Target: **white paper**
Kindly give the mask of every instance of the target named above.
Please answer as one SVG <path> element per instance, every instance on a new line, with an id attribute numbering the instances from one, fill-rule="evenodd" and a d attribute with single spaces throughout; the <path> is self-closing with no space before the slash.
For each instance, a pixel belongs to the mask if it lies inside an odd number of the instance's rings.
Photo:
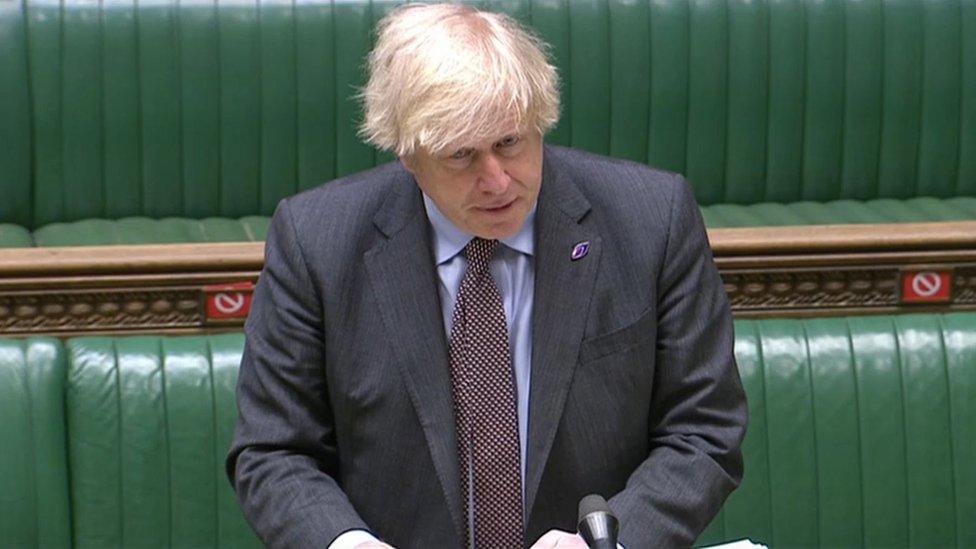
<path id="1" fill-rule="evenodd" d="M 756 548 L 763 549 L 767 549 L 767 546 L 754 543 L 748 539 L 744 539 L 724 544 L 710 546 L 700 549 L 752 549 Z"/>

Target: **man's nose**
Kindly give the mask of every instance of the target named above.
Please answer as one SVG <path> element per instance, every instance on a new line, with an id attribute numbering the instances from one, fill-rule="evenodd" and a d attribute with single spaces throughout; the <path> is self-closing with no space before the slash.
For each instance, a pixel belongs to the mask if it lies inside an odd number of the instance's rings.
<path id="1" fill-rule="evenodd" d="M 479 176 L 480 189 L 484 192 L 495 194 L 501 194 L 505 192 L 511 182 L 510 176 L 506 173 L 504 165 L 496 155 L 492 154 L 487 154 L 482 157 L 481 168 Z"/>

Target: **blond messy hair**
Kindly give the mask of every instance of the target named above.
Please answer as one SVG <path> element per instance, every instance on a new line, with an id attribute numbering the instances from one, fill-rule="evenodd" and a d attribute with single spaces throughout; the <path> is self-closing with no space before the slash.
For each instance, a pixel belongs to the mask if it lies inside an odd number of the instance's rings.
<path id="1" fill-rule="evenodd" d="M 379 22 L 377 42 L 368 60 L 369 80 L 360 97 L 364 104 L 365 118 L 359 132 L 363 139 L 381 149 L 394 151 L 398 156 L 409 156 L 419 148 L 434 153 L 495 139 L 513 130 L 535 129 L 544 135 L 559 119 L 558 77 L 555 69 L 547 60 L 547 45 L 510 18 L 502 14 L 480 11 L 472 7 L 458 4 L 412 4 L 397 8 Z"/>

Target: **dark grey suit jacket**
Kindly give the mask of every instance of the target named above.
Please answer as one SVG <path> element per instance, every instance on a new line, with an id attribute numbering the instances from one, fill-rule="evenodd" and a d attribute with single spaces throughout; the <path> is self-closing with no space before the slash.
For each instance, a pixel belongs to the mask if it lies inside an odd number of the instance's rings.
<path id="1" fill-rule="evenodd" d="M 248 520 L 269 547 L 325 547 L 344 531 L 362 527 L 401 549 L 460 547 L 462 516 L 447 354 L 427 218 L 415 180 L 396 162 L 313 189 L 281 202 L 269 228 L 265 262 L 246 327 L 246 346 L 238 384 L 239 420 L 226 466 Z M 529 544 L 551 528 L 575 531 L 576 503 L 587 493 L 605 494 L 621 522 L 620 541 L 628 548 L 690 546 L 743 475 L 740 448 L 746 421 L 746 404 L 733 357 L 732 325 L 727 299 L 710 253 L 701 217 L 687 183 L 677 175 L 564 148 L 546 146 L 537 215 L 530 407 L 525 493 Z M 590 241 L 589 254 L 576 262 L 569 258 L 575 243 Z"/>

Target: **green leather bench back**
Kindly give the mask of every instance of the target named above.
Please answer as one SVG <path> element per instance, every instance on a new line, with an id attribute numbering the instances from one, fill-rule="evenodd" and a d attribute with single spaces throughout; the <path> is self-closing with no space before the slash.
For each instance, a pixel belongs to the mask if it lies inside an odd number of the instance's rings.
<path id="1" fill-rule="evenodd" d="M 0 548 L 53 548 L 70 546 L 71 536 L 64 400 L 67 363 L 63 347 L 58 340 L 49 338 L 33 338 L 25 340 L 0 340 L 0 464 Z"/>
<path id="2" fill-rule="evenodd" d="M 838 318 L 804 320 L 736 321 L 736 358 L 749 400 L 750 424 L 744 447 L 746 477 L 699 543 L 746 537 L 777 547 L 976 547 L 976 389 L 976 313 Z"/>
<path id="3" fill-rule="evenodd" d="M 235 386 L 243 345 L 242 334 L 201 337 L 155 337 L 79 338 L 68 341 L 69 359 L 67 402 L 68 441 L 74 546 L 78 548 L 139 547 L 260 547 L 244 519 L 225 474 L 223 464 L 236 419 Z"/>
<path id="4" fill-rule="evenodd" d="M 749 401 L 751 424 L 744 444 L 745 480 L 699 540 L 700 545 L 746 537 L 777 547 L 976 547 L 976 371 L 976 313 L 736 322 L 736 356 Z M 221 466 L 235 418 L 233 391 L 244 338 L 239 333 L 217 336 L 85 338 L 68 340 L 66 354 L 55 340 L 0 341 L 0 430 L 6 449 L 0 453 L 0 546 L 48 547 L 73 545 L 93 548 L 150 546 L 247 547 L 258 543 L 244 522 Z"/>
<path id="5" fill-rule="evenodd" d="M 840 199 L 976 196 L 976 30 L 976 0 L 721 0 L 505 0 L 479 3 L 526 21 L 550 43 L 563 79 L 564 116 L 551 141 L 652 164 L 689 175 L 703 204 L 817 201 Z M 388 159 L 357 141 L 354 125 L 361 115 L 352 96 L 362 81 L 363 55 L 370 49 L 372 25 L 396 3 L 386 0 L 339 2 L 156 0 L 150 1 L 14 0 L 0 3 L 0 220 L 34 228 L 50 223 L 91 218 L 269 215 L 280 197 Z"/>

